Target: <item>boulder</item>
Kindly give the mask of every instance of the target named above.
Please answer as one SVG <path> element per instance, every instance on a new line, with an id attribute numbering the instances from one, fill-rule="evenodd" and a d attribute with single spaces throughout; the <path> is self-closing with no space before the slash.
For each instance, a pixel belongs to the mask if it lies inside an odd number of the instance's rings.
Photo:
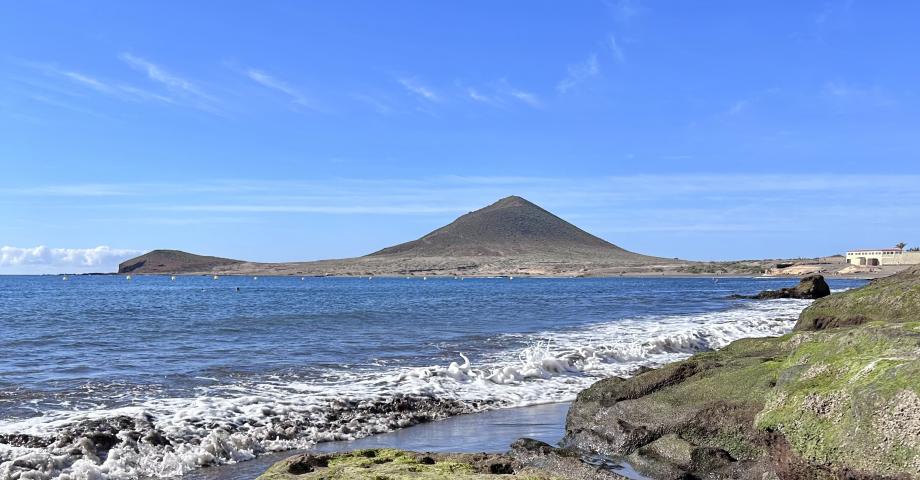
<path id="1" fill-rule="evenodd" d="M 800 280 L 799 284 L 791 288 L 783 288 L 779 290 L 771 290 L 763 291 L 750 298 L 759 299 L 782 299 L 786 298 L 803 299 L 816 299 L 825 297 L 831 294 L 830 289 L 823 276 L 815 274 L 804 277 Z"/>

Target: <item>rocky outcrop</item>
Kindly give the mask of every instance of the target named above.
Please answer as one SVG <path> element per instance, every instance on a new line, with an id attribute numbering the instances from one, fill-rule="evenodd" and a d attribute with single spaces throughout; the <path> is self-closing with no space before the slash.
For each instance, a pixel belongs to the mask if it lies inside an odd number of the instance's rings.
<path id="1" fill-rule="evenodd" d="M 177 274 L 200 273 L 210 273 L 218 269 L 222 269 L 243 263 L 238 260 L 217 257 L 197 255 L 177 250 L 155 250 L 128 260 L 119 265 L 118 273 L 124 274 L 128 273 L 143 274 Z"/>
<path id="2" fill-rule="evenodd" d="M 874 280 L 867 286 L 824 298 L 815 302 L 803 311 L 795 328 L 797 330 L 821 330 L 830 328 L 857 325 L 869 322 L 905 322 L 920 321 L 920 264 L 893 276 Z"/>
<path id="3" fill-rule="evenodd" d="M 779 290 L 771 290 L 763 291 L 756 295 L 750 298 L 762 300 L 767 299 L 783 299 L 787 298 L 802 299 L 816 299 L 828 296 L 831 294 L 830 288 L 822 275 L 809 275 L 801 279 L 799 284 L 791 288 L 783 288 Z"/>
<path id="4" fill-rule="evenodd" d="M 798 329 L 823 331 L 799 331 L 777 338 L 739 340 L 719 351 L 699 354 L 689 359 L 626 379 L 614 378 L 602 380 L 580 394 L 570 409 L 564 446 L 612 457 L 625 457 L 638 470 L 654 478 L 811 478 L 920 478 L 920 307 L 911 295 L 920 294 L 920 268 L 905 274 L 820 300 L 802 314 Z M 850 307 L 863 306 L 861 321 L 851 321 Z M 877 302 L 870 308 L 860 300 L 869 297 Z"/>
<path id="5" fill-rule="evenodd" d="M 576 455 L 563 453 L 545 443 L 523 439 L 516 442 L 510 454 L 451 454 L 423 453 L 390 449 L 373 449 L 331 454 L 305 454 L 297 455 L 276 463 L 257 480 L 392 480 L 409 479 L 478 480 L 508 478 L 524 478 L 530 480 L 618 480 L 624 477 L 581 461 Z"/>

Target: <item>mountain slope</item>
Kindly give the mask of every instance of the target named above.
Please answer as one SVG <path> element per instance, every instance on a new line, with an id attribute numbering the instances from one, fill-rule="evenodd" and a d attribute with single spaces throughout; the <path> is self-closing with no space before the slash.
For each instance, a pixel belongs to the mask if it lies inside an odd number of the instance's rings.
<path id="1" fill-rule="evenodd" d="M 638 261 L 644 256 L 632 253 L 602 239 L 592 235 L 521 197 L 511 196 L 502 199 L 484 208 L 465 214 L 451 223 L 416 240 L 383 249 L 368 256 L 437 257 L 506 257 L 524 255 L 576 256 L 631 257 Z"/>
<path id="2" fill-rule="evenodd" d="M 196 255 L 176 250 L 154 250 L 140 256 L 127 260 L 119 265 L 118 273 L 129 273 L 133 272 L 149 274 L 208 272 L 220 268 L 243 263 L 242 261 L 217 257 Z"/>

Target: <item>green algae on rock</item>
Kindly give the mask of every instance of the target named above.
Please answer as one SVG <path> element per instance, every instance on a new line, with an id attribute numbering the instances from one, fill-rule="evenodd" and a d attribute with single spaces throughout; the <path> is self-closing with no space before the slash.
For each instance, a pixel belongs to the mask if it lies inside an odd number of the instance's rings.
<path id="1" fill-rule="evenodd" d="M 780 379 L 767 398 L 766 407 L 757 415 L 756 424 L 759 430 L 779 432 L 796 454 L 812 463 L 856 471 L 890 475 L 919 475 L 920 471 L 920 362 L 920 337 L 913 324 L 888 324 L 872 323 L 856 328 L 838 329 L 817 334 L 796 334 L 801 344 L 782 362 Z"/>
<path id="2" fill-rule="evenodd" d="M 892 323 L 916 321 L 920 321 L 920 264 L 896 275 L 875 280 L 864 287 L 829 296 L 818 300 L 804 310 L 794 330 L 814 330 L 859 324 L 871 321 L 879 321 Z"/>
<path id="3" fill-rule="evenodd" d="M 721 478 L 920 478 L 920 267 L 816 302 L 801 315 L 798 331 L 776 338 L 738 340 L 720 351 L 698 354 L 689 359 L 626 379 L 614 378 L 602 380 L 580 394 L 570 409 L 564 445 L 612 456 L 626 456 L 637 470 L 658 478 L 716 477 Z"/>
<path id="4" fill-rule="evenodd" d="M 427 454 L 391 449 L 369 449 L 335 454 L 306 454 L 296 455 L 274 465 L 257 480 L 391 480 L 412 479 L 435 480 L 449 479 L 466 480 L 488 479 L 498 475 L 535 480 L 554 480 L 558 478 L 541 472 L 524 468 L 520 463 L 506 455 L 472 454 Z"/>

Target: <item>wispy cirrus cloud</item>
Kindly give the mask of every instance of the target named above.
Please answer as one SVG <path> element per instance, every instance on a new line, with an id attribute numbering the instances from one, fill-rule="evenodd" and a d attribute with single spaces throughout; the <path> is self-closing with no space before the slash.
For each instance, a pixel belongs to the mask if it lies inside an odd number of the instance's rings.
<path id="1" fill-rule="evenodd" d="M 622 47 L 616 37 L 612 32 L 608 37 L 607 43 L 610 50 L 612 54 L 614 59 L 619 63 L 625 63 L 626 59 L 625 53 Z"/>
<path id="2" fill-rule="evenodd" d="M 855 85 L 850 83 L 839 81 L 826 82 L 823 87 L 822 92 L 825 97 L 834 101 L 856 105 L 861 105 L 875 107 L 891 107 L 897 105 L 897 102 L 893 96 L 877 85 L 869 86 Z"/>
<path id="3" fill-rule="evenodd" d="M 280 93 L 288 97 L 295 106 L 310 108 L 315 108 L 303 93 L 283 80 L 257 69 L 246 69 L 245 74 L 248 78 L 262 86 Z"/>
<path id="4" fill-rule="evenodd" d="M 408 92 L 413 95 L 424 100 L 437 103 L 442 101 L 442 97 L 433 89 L 414 77 L 401 77 L 396 80 Z"/>
<path id="5" fill-rule="evenodd" d="M 50 76 L 65 79 L 76 85 L 98 93 L 126 101 L 152 101 L 166 103 L 174 103 L 174 99 L 132 85 L 100 78 L 86 73 L 70 69 L 61 68 L 51 64 L 41 64 L 33 63 L 29 64 Z M 49 89 L 43 85 L 36 85 L 44 90 Z M 59 90 L 53 89 L 58 94 L 63 93 Z M 51 98 L 44 94 L 43 98 Z"/>
<path id="6" fill-rule="evenodd" d="M 465 87 L 461 86 L 467 98 L 475 102 L 486 105 L 498 107 L 507 107 L 514 103 L 522 103 L 528 106 L 536 108 L 542 107 L 542 102 L 537 94 L 512 86 L 505 78 L 501 80 L 483 88 L 475 87 Z"/>
<path id="7" fill-rule="evenodd" d="M 123 62 L 132 68 L 145 74 L 148 79 L 161 85 L 176 94 L 195 99 L 197 103 L 193 105 L 199 108 L 212 111 L 216 110 L 217 98 L 205 92 L 195 83 L 169 71 L 165 68 L 144 58 L 128 53 L 122 53 L 119 57 Z"/>
<path id="8" fill-rule="evenodd" d="M 561 93 L 567 93 L 590 78 L 597 76 L 600 72 L 599 62 L 596 54 L 590 54 L 587 59 L 581 62 L 569 65 L 567 68 L 567 74 L 557 85 L 557 90 Z"/>
<path id="9" fill-rule="evenodd" d="M 509 91 L 509 95 L 521 102 L 535 108 L 542 107 L 542 102 L 536 94 L 529 92 L 517 89 L 512 89 Z"/>

